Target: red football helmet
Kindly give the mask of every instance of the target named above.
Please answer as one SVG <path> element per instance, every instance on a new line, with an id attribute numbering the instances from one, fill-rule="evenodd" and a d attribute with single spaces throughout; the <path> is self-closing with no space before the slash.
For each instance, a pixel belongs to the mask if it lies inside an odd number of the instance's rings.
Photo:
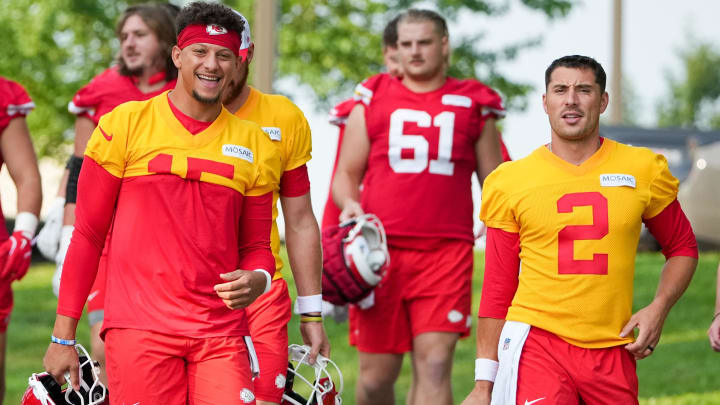
<path id="1" fill-rule="evenodd" d="M 321 355 L 317 357 L 315 364 L 311 365 L 307 361 L 310 351 L 310 347 L 292 344 L 288 347 L 289 361 L 284 393 L 280 405 L 342 405 L 341 395 L 343 391 L 343 379 L 341 371 L 333 361 Z M 299 386 L 295 386 L 296 381 L 300 381 Z"/>
<path id="2" fill-rule="evenodd" d="M 379 219 L 374 214 L 366 214 L 336 226 L 330 227 L 323 231 L 323 299 L 336 305 L 344 305 L 348 303 L 355 303 L 368 296 L 374 287 L 380 283 L 390 263 L 385 230 Z"/>
<path id="3" fill-rule="evenodd" d="M 29 386 L 22 399 L 21 405 L 106 405 L 107 390 L 99 379 L 99 365 L 92 360 L 82 345 L 75 345 L 79 355 L 80 369 L 80 391 L 74 391 L 69 386 L 64 389 L 46 372 L 38 373 L 33 373 L 29 380 Z"/>

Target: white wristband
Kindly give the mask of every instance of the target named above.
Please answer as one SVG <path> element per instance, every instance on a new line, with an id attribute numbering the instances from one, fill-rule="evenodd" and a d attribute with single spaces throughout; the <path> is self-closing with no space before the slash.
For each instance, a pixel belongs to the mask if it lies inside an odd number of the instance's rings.
<path id="1" fill-rule="evenodd" d="M 262 294 L 261 295 L 266 293 L 270 290 L 272 281 L 272 277 L 270 276 L 269 272 L 263 269 L 255 269 L 254 271 L 263 273 L 265 275 L 266 279 L 266 286 Z"/>
<path id="2" fill-rule="evenodd" d="M 499 364 L 498 362 L 490 359 L 480 358 L 475 359 L 475 381 L 484 380 L 494 382 L 496 377 Z"/>
<path id="3" fill-rule="evenodd" d="M 19 212 L 16 216 L 14 228 L 14 232 L 19 231 L 25 233 L 28 238 L 32 238 L 35 234 L 39 221 L 37 216 L 29 212 Z"/>
<path id="4" fill-rule="evenodd" d="M 297 300 L 297 309 L 300 314 L 322 312 L 322 294 L 315 294 L 317 295 L 305 296 L 298 296 L 296 302 Z"/>

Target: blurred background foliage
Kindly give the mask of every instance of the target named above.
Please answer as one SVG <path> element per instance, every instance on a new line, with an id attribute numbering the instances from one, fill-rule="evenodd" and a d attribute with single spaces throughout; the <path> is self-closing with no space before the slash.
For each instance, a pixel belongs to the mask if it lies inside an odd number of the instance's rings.
<path id="1" fill-rule="evenodd" d="M 3 11 L 0 15 L 0 40 L 5 57 L 0 59 L 0 75 L 18 81 L 27 89 L 37 106 L 28 121 L 38 154 L 63 160 L 68 156 L 65 146 L 72 138 L 74 117 L 67 112 L 67 104 L 78 89 L 113 62 L 118 46 L 114 31 L 116 19 L 128 4 L 137 4 L 143 1 L 87 0 L 15 0 L 3 2 Z M 381 32 L 386 23 L 398 13 L 417 2 L 407 0 L 278 0 L 276 78 L 293 78 L 312 89 L 315 103 L 322 109 L 349 95 L 357 82 L 382 70 L 381 45 Z M 453 48 L 450 75 L 463 78 L 476 78 L 499 90 L 509 109 L 524 109 L 531 85 L 505 77 L 497 67 L 502 63 L 514 60 L 522 51 L 540 44 L 540 35 L 498 48 L 483 41 L 482 20 L 506 13 L 513 7 L 525 7 L 553 19 L 566 16 L 577 0 L 437 0 L 434 5 L 448 20 L 452 28 L 461 17 L 470 15 L 479 28 L 475 34 L 461 38 L 450 38 Z M 227 0 L 223 2 L 242 12 L 253 22 L 255 0 Z M 173 1 L 179 6 L 185 2 Z"/>

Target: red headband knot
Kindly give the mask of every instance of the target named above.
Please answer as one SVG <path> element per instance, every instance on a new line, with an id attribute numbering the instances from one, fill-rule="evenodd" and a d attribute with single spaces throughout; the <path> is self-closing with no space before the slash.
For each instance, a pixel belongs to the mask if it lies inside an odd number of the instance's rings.
<path id="1" fill-rule="evenodd" d="M 180 49 L 184 49 L 186 46 L 197 43 L 208 43 L 228 48 L 237 56 L 241 43 L 241 38 L 235 31 L 229 31 L 225 28 L 219 25 L 211 24 L 205 25 L 195 24 L 186 26 L 179 34 L 177 40 L 177 44 Z"/>

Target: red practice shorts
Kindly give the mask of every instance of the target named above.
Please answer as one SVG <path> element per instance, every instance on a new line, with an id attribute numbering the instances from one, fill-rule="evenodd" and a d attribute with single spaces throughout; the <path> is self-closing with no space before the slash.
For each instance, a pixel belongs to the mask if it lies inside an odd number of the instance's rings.
<path id="1" fill-rule="evenodd" d="M 541 398 L 537 405 L 576 405 L 580 404 L 595 405 L 638 404 L 638 381 L 636 373 L 636 363 L 633 355 L 622 346 L 596 349 L 586 349 L 567 343 L 556 335 L 542 329 L 532 327 L 522 350 L 518 373 L 517 404 L 522 405 L 533 403 Z"/>
<path id="2" fill-rule="evenodd" d="M 286 281 L 282 279 L 272 281 L 270 292 L 262 295 L 252 304 L 247 308 L 248 320 L 252 339 L 260 364 L 260 372 L 259 377 L 255 379 L 255 393 L 258 400 L 276 403 L 281 401 L 285 385 L 288 363 L 288 330 L 287 326 L 292 316 L 292 305 Z"/>
<path id="3" fill-rule="evenodd" d="M 106 288 L 107 271 L 106 270 L 107 255 L 103 254 L 99 262 L 97 275 L 87 299 L 87 305 L 88 321 L 91 326 L 104 320 L 104 304 Z"/>
<path id="4" fill-rule="evenodd" d="M 7 330 L 13 306 L 13 292 L 11 286 L 12 281 L 9 277 L 7 280 L 0 280 L 0 333 L 5 333 Z"/>
<path id="5" fill-rule="evenodd" d="M 473 266 L 473 245 L 467 241 L 444 240 L 434 245 L 432 250 L 423 250 L 389 247 L 391 265 L 384 280 L 374 289 L 375 305 L 365 310 L 351 304 L 349 316 L 350 326 L 350 343 L 363 352 L 378 353 L 404 353 L 412 350 L 414 337 L 425 332 L 453 332 L 465 337 L 469 335 L 470 329 L 471 285 Z"/>
<path id="6" fill-rule="evenodd" d="M 176 404 L 180 405 L 255 404 L 251 366 L 249 355 L 254 355 L 248 348 L 243 336 L 196 338 L 181 337 L 140 330 L 112 328 L 108 330 L 105 336 L 108 380 L 113 404 Z"/>

